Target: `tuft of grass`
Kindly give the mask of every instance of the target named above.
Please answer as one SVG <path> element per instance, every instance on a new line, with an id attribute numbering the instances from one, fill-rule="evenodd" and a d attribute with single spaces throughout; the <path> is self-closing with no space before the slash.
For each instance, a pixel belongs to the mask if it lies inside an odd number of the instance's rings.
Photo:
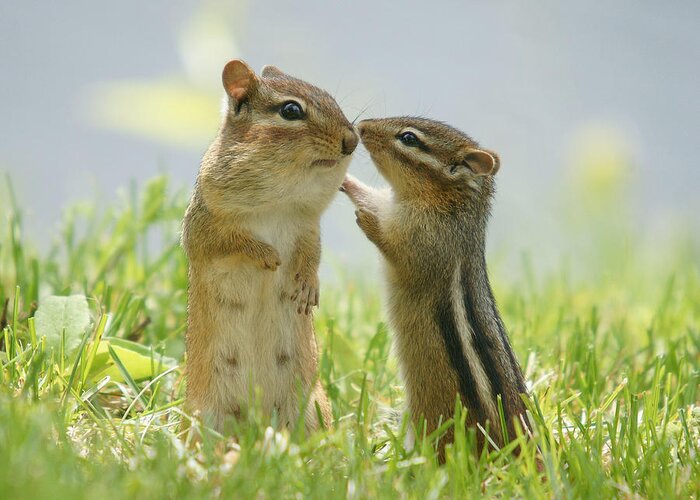
<path id="1" fill-rule="evenodd" d="M 438 467 L 432 436 L 420 436 L 414 450 L 405 449 L 406 424 L 399 416 L 404 398 L 375 280 L 360 273 L 343 275 L 334 289 L 324 289 L 322 305 L 315 317 L 320 349 L 320 378 L 334 406 L 334 428 L 311 435 L 277 429 L 274 423 L 252 412 L 246 421 L 234 424 L 236 439 L 209 434 L 200 447 L 182 441 L 181 424 L 191 420 L 183 411 L 183 361 L 186 311 L 186 262 L 177 242 L 186 200 L 185 192 L 170 192 L 167 179 L 161 176 L 138 190 L 133 186 L 114 207 L 74 206 L 65 211 L 61 228 L 50 250 L 40 256 L 22 236 L 22 215 L 8 181 L 0 224 L 0 411 L 0 489 L 4 498 L 79 498 L 261 496 L 434 498 L 445 497 L 506 496 L 535 498 L 612 497 L 696 498 L 700 490 L 700 392 L 700 251 L 689 243 L 665 253 L 674 257 L 650 264 L 641 239 L 634 255 L 618 253 L 619 247 L 605 240 L 601 259 L 587 261 L 584 278 L 573 278 L 567 268 L 544 276 L 536 273 L 529 257 L 522 278 L 505 278 L 493 269 L 497 298 L 533 395 L 528 406 L 536 429 L 530 440 L 523 436 L 503 449 L 474 454 L 475 431 L 456 426 L 454 443 L 447 451 L 447 464 Z M 77 295 L 88 298 L 91 320 L 73 353 L 64 340 L 57 349 L 48 346 L 33 318 L 48 295 Z M 137 376 L 127 355 L 134 352 L 129 341 L 148 346 L 151 369 Z M 93 376 L 96 365 L 111 362 L 115 367 L 107 376 Z M 173 366 L 159 366 L 155 353 L 178 360 Z M 460 407 L 445 427 L 465 421 Z M 518 445 L 523 451 L 516 457 L 509 452 Z"/>

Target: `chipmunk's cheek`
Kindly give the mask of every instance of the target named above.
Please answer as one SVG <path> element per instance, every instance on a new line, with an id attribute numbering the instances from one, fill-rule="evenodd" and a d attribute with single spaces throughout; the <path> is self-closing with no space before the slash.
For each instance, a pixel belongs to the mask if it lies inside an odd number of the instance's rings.
<path id="1" fill-rule="evenodd" d="M 384 156 L 386 156 L 384 149 L 381 144 L 375 141 L 371 140 L 365 140 L 363 139 L 362 143 L 365 148 L 369 153 L 371 157 L 374 161 L 378 161 L 382 160 Z"/>
<path id="2" fill-rule="evenodd" d="M 373 151 L 369 150 L 371 160 L 379 170 L 381 170 L 383 161 L 382 155 L 379 154 Z"/>

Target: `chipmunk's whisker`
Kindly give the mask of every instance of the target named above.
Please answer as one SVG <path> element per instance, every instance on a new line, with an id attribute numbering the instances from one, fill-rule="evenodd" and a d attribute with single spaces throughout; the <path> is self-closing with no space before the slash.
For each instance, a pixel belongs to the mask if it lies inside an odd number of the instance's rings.
<path id="1" fill-rule="evenodd" d="M 369 108 L 371 104 L 371 102 L 370 102 L 363 108 L 351 122 L 352 125 L 354 126 L 356 122 Z"/>

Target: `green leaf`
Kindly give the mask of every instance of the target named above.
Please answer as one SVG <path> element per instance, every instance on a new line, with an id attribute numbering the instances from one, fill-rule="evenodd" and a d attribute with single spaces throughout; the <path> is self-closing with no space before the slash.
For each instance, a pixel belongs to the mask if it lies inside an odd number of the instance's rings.
<path id="1" fill-rule="evenodd" d="M 97 348 L 88 377 L 89 383 L 94 383 L 106 376 L 110 376 L 113 381 L 126 382 L 125 377 L 108 351 L 110 347 L 116 353 L 124 368 L 133 380 L 137 381 L 154 377 L 171 367 L 176 365 L 176 361 L 172 358 L 166 357 L 154 352 L 152 348 L 127 340 L 116 338 L 108 338 L 101 341 Z"/>
<path id="2" fill-rule="evenodd" d="M 60 349 L 61 339 L 65 330 L 65 355 L 70 356 L 80 344 L 82 337 L 90 325 L 90 312 L 86 297 L 82 295 L 73 295 L 71 296 L 50 296 L 42 299 L 34 317 L 34 323 L 37 335 L 46 337 L 46 345 L 48 349 Z"/>

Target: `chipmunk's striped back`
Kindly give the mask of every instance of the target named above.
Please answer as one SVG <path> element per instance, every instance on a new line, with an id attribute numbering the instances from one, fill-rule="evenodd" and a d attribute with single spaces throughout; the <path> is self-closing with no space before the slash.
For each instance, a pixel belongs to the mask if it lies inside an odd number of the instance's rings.
<path id="1" fill-rule="evenodd" d="M 492 439 L 497 443 L 502 444 L 498 403 L 500 397 L 508 434 L 512 438 L 515 432 L 512 419 L 525 414 L 525 407 L 519 395 L 526 392 L 524 381 L 498 313 L 486 274 L 478 277 L 479 270 L 470 269 L 469 265 L 465 264 L 455 270 L 453 279 L 444 295 L 450 299 L 439 303 L 435 313 L 435 322 L 444 342 L 444 346 L 451 367 L 456 373 L 462 402 L 473 415 L 470 419 L 485 427 L 488 421 Z"/>

